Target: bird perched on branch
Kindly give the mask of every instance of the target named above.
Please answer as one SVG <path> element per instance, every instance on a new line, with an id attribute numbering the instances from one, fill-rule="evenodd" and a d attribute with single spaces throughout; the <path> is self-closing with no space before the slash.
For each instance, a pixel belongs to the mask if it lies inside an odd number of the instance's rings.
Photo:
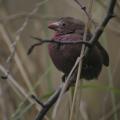
<path id="1" fill-rule="evenodd" d="M 50 56 L 57 69 L 63 72 L 65 77 L 67 76 L 75 63 L 75 62 L 77 58 L 80 54 L 81 48 L 82 48 L 82 44 L 57 44 L 49 43 L 48 48 Z M 83 40 L 83 36 L 85 27 L 85 24 L 81 21 L 72 17 L 63 17 L 56 21 L 50 24 L 49 24 L 48 28 L 49 28 L 55 31 L 55 33 L 52 39 L 58 41 L 76 41 Z M 90 80 L 98 77 L 101 71 L 103 65 L 108 66 L 109 64 L 109 57 L 106 51 L 101 45 L 98 41 L 97 41 L 93 47 L 91 47 L 89 52 L 83 59 L 81 74 L 81 78 L 83 78 L 87 80 Z M 89 41 L 92 36 L 92 34 L 88 30 L 86 41 Z"/>

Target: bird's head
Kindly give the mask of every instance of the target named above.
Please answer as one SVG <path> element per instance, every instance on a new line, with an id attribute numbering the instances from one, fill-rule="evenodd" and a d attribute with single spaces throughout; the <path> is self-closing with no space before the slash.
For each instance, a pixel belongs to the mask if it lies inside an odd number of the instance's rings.
<path id="1" fill-rule="evenodd" d="M 49 24 L 48 27 L 49 28 L 55 31 L 59 34 L 63 34 L 61 35 L 65 34 L 69 34 L 74 33 L 77 31 L 81 31 L 82 30 L 83 32 L 84 26 L 83 22 L 82 22 L 79 20 L 72 17 L 63 17 L 61 18 L 56 21 Z"/>

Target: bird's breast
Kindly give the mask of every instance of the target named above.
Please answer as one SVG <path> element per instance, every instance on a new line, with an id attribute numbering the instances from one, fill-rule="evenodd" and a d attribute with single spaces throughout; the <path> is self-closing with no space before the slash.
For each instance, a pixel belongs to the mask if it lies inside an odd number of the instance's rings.
<path id="1" fill-rule="evenodd" d="M 63 44 L 61 45 L 54 43 L 50 43 L 48 46 L 50 56 L 53 62 L 58 69 L 65 73 L 68 73 L 71 69 L 75 62 L 77 57 L 79 56 L 81 48 L 81 44 L 77 45 L 79 44 L 73 44 L 75 45 L 71 44 L 67 45 Z M 64 36 L 56 37 L 55 40 L 62 41 L 73 41 L 77 40 L 76 41 L 80 40 L 80 36 L 74 35 L 70 36 L 72 35 L 66 35 Z"/>

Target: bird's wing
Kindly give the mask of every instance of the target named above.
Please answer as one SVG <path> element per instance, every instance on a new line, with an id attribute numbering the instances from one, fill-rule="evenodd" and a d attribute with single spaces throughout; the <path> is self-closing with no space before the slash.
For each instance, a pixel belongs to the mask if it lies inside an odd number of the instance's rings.
<path id="1" fill-rule="evenodd" d="M 97 46 L 100 50 L 102 54 L 103 58 L 103 64 L 106 66 L 110 65 L 109 64 L 109 56 L 107 52 L 99 42 L 96 43 Z"/>

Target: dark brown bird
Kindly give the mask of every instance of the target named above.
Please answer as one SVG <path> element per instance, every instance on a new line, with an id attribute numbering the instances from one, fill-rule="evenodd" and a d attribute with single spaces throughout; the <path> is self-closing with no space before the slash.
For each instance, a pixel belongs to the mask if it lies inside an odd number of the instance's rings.
<path id="1" fill-rule="evenodd" d="M 62 45 L 57 44 L 49 43 L 48 48 L 50 56 L 53 62 L 58 69 L 64 73 L 64 77 L 68 75 L 76 60 L 79 55 L 81 50 L 82 44 L 60 44 Z M 54 40 L 61 41 L 74 41 L 83 40 L 83 38 L 84 30 L 85 26 L 83 22 L 77 19 L 70 17 L 65 17 L 61 18 L 55 22 L 52 23 L 47 27 L 55 31 L 55 34 L 52 39 Z M 81 73 L 81 78 L 83 78 L 87 80 L 93 79 L 98 77 L 101 71 L 103 65 L 108 66 L 109 64 L 109 57 L 106 51 L 101 45 L 99 42 L 96 42 L 95 46 L 91 48 L 91 49 L 89 53 L 84 59 L 83 57 L 83 61 Z M 87 41 L 89 41 L 92 36 L 92 35 L 88 30 L 87 37 Z"/>

